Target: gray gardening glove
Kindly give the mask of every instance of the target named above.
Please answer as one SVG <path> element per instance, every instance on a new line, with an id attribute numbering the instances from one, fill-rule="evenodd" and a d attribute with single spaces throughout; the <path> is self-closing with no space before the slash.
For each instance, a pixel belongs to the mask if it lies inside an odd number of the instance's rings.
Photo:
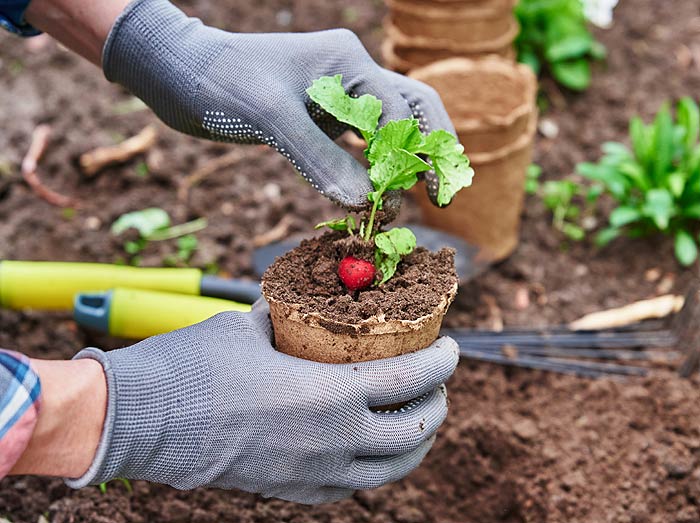
<path id="1" fill-rule="evenodd" d="M 229 142 L 268 144 L 282 153 L 321 194 L 350 209 L 359 209 L 368 206 L 367 193 L 372 190 L 365 168 L 333 141 L 345 128 L 311 103 L 306 91 L 315 79 L 328 75 L 342 74 L 347 91 L 359 95 L 370 93 L 382 99 L 384 110 L 381 122 L 417 115 L 425 129 L 454 129 L 437 94 L 428 86 L 381 68 L 373 61 L 354 33 L 343 29 L 311 33 L 261 34 L 231 33 L 205 26 L 197 19 L 189 18 L 166 0 L 134 0 L 114 23 L 103 51 L 103 66 L 106 77 L 125 86 L 152 108 L 163 121 L 175 129 L 194 136 Z"/>
<path id="2" fill-rule="evenodd" d="M 124 349 L 107 352 L 92 348 L 81 351 L 75 358 L 93 358 L 104 366 L 108 391 L 106 422 L 94 462 L 83 477 L 65 481 L 76 488 L 117 478 L 142 479 L 187 489 L 203 486 L 238 489 L 303 503 L 324 503 L 348 497 L 356 489 L 371 489 L 405 476 L 419 464 L 433 443 L 435 433 L 448 412 L 444 384 L 457 365 L 458 351 L 454 341 L 444 337 L 425 350 L 395 358 L 355 364 L 321 364 L 288 356 L 273 350 L 267 304 L 260 299 L 251 313 L 222 313 L 202 323 L 137 343 Z M 369 408 L 406 401 L 419 397 L 398 412 L 374 412 Z"/>

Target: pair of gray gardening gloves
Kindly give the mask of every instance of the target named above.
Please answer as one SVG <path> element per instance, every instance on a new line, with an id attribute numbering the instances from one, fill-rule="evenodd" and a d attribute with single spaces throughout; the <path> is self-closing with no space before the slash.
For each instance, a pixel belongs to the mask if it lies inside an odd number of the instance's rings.
<path id="1" fill-rule="evenodd" d="M 274 351 L 267 305 L 261 300 L 250 313 L 224 313 L 199 324 L 110 352 L 87 348 L 75 357 L 96 359 L 104 366 L 108 390 L 108 405 L 102 438 L 90 469 L 80 478 L 66 480 L 73 488 L 117 478 L 144 479 L 186 489 L 202 486 L 234 488 L 304 503 L 323 503 L 348 497 L 355 489 L 370 489 L 403 477 L 417 466 L 431 447 L 436 431 L 447 415 L 445 384 L 459 360 L 456 343 L 444 337 L 422 351 L 390 359 L 346 365 L 318 364 Z M 269 144 L 285 156 L 318 191 L 347 208 L 364 208 L 371 188 L 365 169 L 331 140 L 346 129 L 311 104 L 304 90 L 320 76 L 342 74 L 345 88 L 356 95 L 371 93 L 384 101 L 383 121 L 416 115 L 425 129 L 453 129 L 438 96 L 427 86 L 378 67 L 351 31 L 340 30 L 303 34 L 234 34 L 207 27 L 188 17 L 165 0 L 137 0 L 129 5 L 113 26 L 102 55 L 106 78 L 122 84 L 147 103 L 168 125 L 190 135 L 229 142 Z M 409 401 L 406 406 L 395 412 L 378 412 L 375 407 Z"/>

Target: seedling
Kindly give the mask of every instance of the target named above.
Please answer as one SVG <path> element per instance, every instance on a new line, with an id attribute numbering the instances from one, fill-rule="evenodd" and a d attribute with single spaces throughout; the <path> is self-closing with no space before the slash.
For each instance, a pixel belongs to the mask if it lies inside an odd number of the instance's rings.
<path id="1" fill-rule="evenodd" d="M 632 118 L 629 127 L 631 149 L 622 143 L 610 142 L 603 145 L 603 156 L 598 163 L 582 163 L 577 166 L 578 173 L 589 179 L 616 202 L 617 206 L 609 215 L 609 226 L 598 233 L 597 242 L 602 245 L 623 234 L 634 237 L 646 236 L 660 232 L 673 237 L 675 241 L 675 255 L 680 263 L 687 266 L 695 262 L 698 256 L 698 227 L 700 220 L 700 108 L 691 98 L 682 98 L 678 104 L 674 121 L 668 102 L 662 105 L 653 123 L 646 126 L 639 117 Z"/>
<path id="2" fill-rule="evenodd" d="M 121 482 L 124 486 L 129 494 L 133 493 L 133 489 L 131 484 L 129 480 L 125 478 L 116 478 L 107 482 L 99 483 L 98 487 L 101 493 L 104 495 L 107 493 L 107 487 L 108 483 L 115 481 Z"/>
<path id="3" fill-rule="evenodd" d="M 598 187 L 592 187 L 588 188 L 572 180 L 550 180 L 543 182 L 538 182 L 542 172 L 540 167 L 534 164 L 529 166 L 527 173 L 525 190 L 529 194 L 538 195 L 544 204 L 552 213 L 552 225 L 571 240 L 580 241 L 585 237 L 585 229 L 582 224 L 584 215 L 589 216 L 592 212 L 591 203 L 596 199 L 600 192 Z M 585 205 L 580 205 L 581 201 L 585 201 Z"/>
<path id="4" fill-rule="evenodd" d="M 207 219 L 201 218 L 179 225 L 171 225 L 171 220 L 167 212 L 159 208 L 148 208 L 140 211 L 135 211 L 122 215 L 112 224 L 111 231 L 114 236 L 119 236 L 130 228 L 138 231 L 139 237 L 135 240 L 125 240 L 123 247 L 125 252 L 131 256 L 133 262 L 139 253 L 152 241 L 160 241 L 178 239 L 177 246 L 177 253 L 173 262 L 187 262 L 197 247 L 197 240 L 194 234 L 207 226 Z"/>
<path id="5" fill-rule="evenodd" d="M 447 205 L 459 190 L 470 185 L 473 174 L 463 148 L 452 134 L 443 130 L 437 130 L 425 135 L 421 132 L 419 122 L 415 117 L 391 121 L 379 129 L 378 124 L 382 111 L 382 101 L 373 96 L 366 94 L 359 97 L 353 97 L 346 93 L 342 83 L 342 75 L 317 79 L 307 91 L 312 100 L 338 120 L 358 130 L 367 144 L 364 154 L 370 164 L 369 176 L 374 188 L 367 196 L 372 205 L 369 214 L 362 215 L 358 227 L 354 218 L 349 216 L 317 225 L 354 234 L 356 229 L 362 240 L 375 244 L 375 266 L 378 271 L 375 283 L 380 286 L 392 277 L 401 258 L 414 250 L 416 243 L 415 235 L 407 228 L 396 228 L 380 233 L 380 224 L 376 223 L 378 210 L 382 210 L 385 196 L 388 191 L 411 189 L 418 181 L 418 174 L 433 170 L 439 182 L 437 202 L 441 207 Z M 346 282 L 349 289 L 356 284 L 355 280 Z"/>
<path id="6" fill-rule="evenodd" d="M 590 63 L 591 59 L 603 59 L 606 54 L 606 49 L 600 42 L 596 41 L 588 28 L 581 0 L 520 0 L 515 10 L 521 30 L 516 40 L 519 61 L 531 66 L 537 75 L 546 66 L 556 81 L 571 90 L 585 90 L 590 84 L 591 78 Z"/>

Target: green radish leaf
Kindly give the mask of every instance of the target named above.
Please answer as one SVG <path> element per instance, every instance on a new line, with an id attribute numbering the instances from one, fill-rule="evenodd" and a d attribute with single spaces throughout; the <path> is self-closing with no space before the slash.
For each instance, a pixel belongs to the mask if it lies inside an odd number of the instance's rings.
<path id="1" fill-rule="evenodd" d="M 378 233 L 375 237 L 375 264 L 378 270 L 381 272 L 382 278 L 378 284 L 381 285 L 390 279 L 395 273 L 397 266 L 401 259 L 401 257 L 411 253 L 416 248 L 416 238 L 412 231 L 406 228 L 394 228 L 386 232 Z"/>
<path id="2" fill-rule="evenodd" d="M 553 75 L 561 84 L 570 89 L 579 91 L 584 90 L 590 85 L 591 79 L 591 75 L 589 63 L 586 59 L 581 58 L 576 60 L 553 63 L 551 67 Z"/>
<path id="3" fill-rule="evenodd" d="M 674 128 L 668 103 L 663 103 L 657 115 L 653 127 L 654 173 L 654 177 L 657 183 L 661 183 L 669 169 L 673 159 L 674 147 L 673 138 Z"/>
<path id="4" fill-rule="evenodd" d="M 609 221 L 612 226 L 618 228 L 638 220 L 642 217 L 642 213 L 636 208 L 620 206 L 613 210 L 610 215 Z"/>
<path id="5" fill-rule="evenodd" d="M 373 164 L 379 161 L 388 154 L 395 150 L 404 150 L 411 153 L 419 150 L 424 138 L 419 126 L 419 121 L 413 118 L 388 122 L 385 126 L 378 130 L 374 139 L 368 150 L 367 155 L 368 160 Z"/>
<path id="6" fill-rule="evenodd" d="M 651 146 L 646 127 L 640 117 L 636 116 L 630 119 L 629 132 L 635 156 L 639 160 L 643 167 L 648 166 L 651 150 Z"/>
<path id="7" fill-rule="evenodd" d="M 352 234 L 356 227 L 356 223 L 352 215 L 348 215 L 348 216 L 331 220 L 325 221 L 317 224 L 314 228 L 319 229 L 325 227 L 338 231 L 347 231 Z"/>
<path id="8" fill-rule="evenodd" d="M 146 238 L 152 235 L 156 231 L 164 229 L 170 226 L 170 218 L 167 212 L 159 208 L 148 208 L 143 210 L 127 213 L 122 215 L 112 224 L 111 233 L 116 236 L 121 234 L 128 229 L 133 228 L 139 232 L 140 236 Z"/>
<path id="9" fill-rule="evenodd" d="M 666 189 L 652 189 L 646 193 L 646 198 L 642 208 L 643 214 L 651 219 L 660 230 L 665 231 L 668 227 L 670 220 L 674 214 L 673 196 Z"/>
<path id="10" fill-rule="evenodd" d="M 565 222 L 562 226 L 562 232 L 569 238 L 575 241 L 581 241 L 585 236 L 585 232 L 582 227 L 569 222 Z"/>
<path id="11" fill-rule="evenodd" d="M 694 203 L 687 207 L 683 208 L 681 212 L 684 217 L 698 219 L 700 220 L 700 203 Z"/>
<path id="12" fill-rule="evenodd" d="M 687 177 L 684 172 L 677 171 L 668 175 L 667 180 L 667 185 L 670 191 L 673 196 L 678 198 L 682 195 L 684 190 Z"/>
<path id="13" fill-rule="evenodd" d="M 697 245 L 691 234 L 684 230 L 680 230 L 676 233 L 674 246 L 676 257 L 681 264 L 685 266 L 688 266 L 692 264 L 696 261 L 698 254 L 698 250 Z"/>
<path id="14" fill-rule="evenodd" d="M 342 75 L 321 77 L 313 82 L 312 86 L 306 90 L 312 100 L 318 104 L 326 111 L 340 121 L 358 129 L 369 143 L 375 132 L 382 112 L 382 101 L 373 96 L 368 94 L 355 98 L 347 94 L 342 84 Z"/>
<path id="15" fill-rule="evenodd" d="M 679 101 L 677 109 L 677 121 L 684 131 L 683 141 L 686 149 L 690 149 L 694 147 L 698 140 L 700 132 L 700 110 L 694 100 L 688 97 L 684 97 Z"/>
<path id="16" fill-rule="evenodd" d="M 469 166 L 469 159 L 463 154 L 464 150 L 463 146 L 459 144 L 456 137 L 446 130 L 436 130 L 429 134 L 417 152 L 427 154 L 430 158 L 434 170 L 439 182 L 437 201 L 440 206 L 448 205 L 456 193 L 460 190 L 471 185 L 474 172 Z"/>
<path id="17" fill-rule="evenodd" d="M 382 158 L 372 165 L 369 172 L 370 179 L 377 190 L 383 192 L 387 190 L 408 189 L 417 183 L 417 174 L 430 169 L 430 165 L 414 154 L 401 149 L 390 150 L 390 151 L 381 157 Z"/>
<path id="18" fill-rule="evenodd" d="M 550 44 L 545 51 L 546 58 L 551 62 L 557 62 L 584 57 L 591 49 L 593 38 L 589 33 L 583 32 L 575 34 L 571 34 L 562 39 Z"/>
<path id="19" fill-rule="evenodd" d="M 595 242 L 599 247 L 603 247 L 619 236 L 621 232 L 620 229 L 613 227 L 608 227 L 598 232 L 595 237 Z"/>

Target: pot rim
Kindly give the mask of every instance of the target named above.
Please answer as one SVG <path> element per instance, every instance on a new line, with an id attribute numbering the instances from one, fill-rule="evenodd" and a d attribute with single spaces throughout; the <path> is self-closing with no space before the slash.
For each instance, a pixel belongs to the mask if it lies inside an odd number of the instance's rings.
<path id="1" fill-rule="evenodd" d="M 501 160 L 506 157 L 518 152 L 527 147 L 531 144 L 537 128 L 537 117 L 538 111 L 534 111 L 533 116 L 528 123 L 526 131 L 519 136 L 516 140 L 500 148 L 493 151 L 480 153 L 476 152 L 471 153 L 467 152 L 471 164 L 475 166 L 486 164 Z"/>
<path id="2" fill-rule="evenodd" d="M 475 53 L 484 52 L 492 52 L 511 44 L 517 36 L 520 30 L 519 24 L 514 17 L 511 19 L 508 30 L 502 34 L 490 40 L 483 40 L 472 45 L 460 44 L 448 39 L 435 39 L 422 36 L 415 36 L 407 35 L 394 25 L 390 18 L 390 15 L 386 15 L 383 21 L 383 28 L 388 37 L 383 41 L 393 40 L 393 47 L 400 46 L 411 48 L 418 48 L 428 50 L 445 50 L 453 52 Z"/>
<path id="3" fill-rule="evenodd" d="M 356 323 L 348 323 L 328 318 L 319 312 L 303 313 L 299 312 L 300 305 L 296 303 L 290 303 L 270 297 L 263 292 L 264 298 L 271 304 L 277 304 L 284 308 L 285 314 L 290 321 L 301 322 L 314 327 L 321 328 L 333 332 L 334 326 L 339 333 L 362 336 L 411 331 L 420 329 L 425 322 L 446 311 L 456 295 L 458 287 L 458 280 L 453 285 L 447 293 L 442 296 L 440 303 L 434 307 L 431 313 L 412 320 L 387 320 L 380 316 L 374 316 Z"/>
<path id="4" fill-rule="evenodd" d="M 483 127 L 483 123 L 496 127 L 508 127 L 524 116 L 536 113 L 536 98 L 537 82 L 533 71 L 526 65 L 510 61 L 496 55 L 490 55 L 482 59 L 476 60 L 460 57 L 448 58 L 413 70 L 408 74 L 412 78 L 430 84 L 426 79 L 453 74 L 456 68 L 458 73 L 479 74 L 479 70 L 489 69 L 514 81 L 524 84 L 523 97 L 521 102 L 505 115 L 487 114 L 479 118 L 457 118 L 453 120 L 457 130 L 469 131 Z"/>
<path id="5" fill-rule="evenodd" d="M 476 17 L 488 19 L 512 14 L 512 10 L 516 4 L 516 0 L 509 0 L 501 7 L 477 5 L 471 5 L 455 2 L 431 6 L 421 2 L 410 3 L 393 0 L 385 0 L 389 9 L 418 16 L 422 18 L 429 18 L 432 20 L 448 20 L 453 21 L 457 18 L 466 18 L 468 19 Z"/>

